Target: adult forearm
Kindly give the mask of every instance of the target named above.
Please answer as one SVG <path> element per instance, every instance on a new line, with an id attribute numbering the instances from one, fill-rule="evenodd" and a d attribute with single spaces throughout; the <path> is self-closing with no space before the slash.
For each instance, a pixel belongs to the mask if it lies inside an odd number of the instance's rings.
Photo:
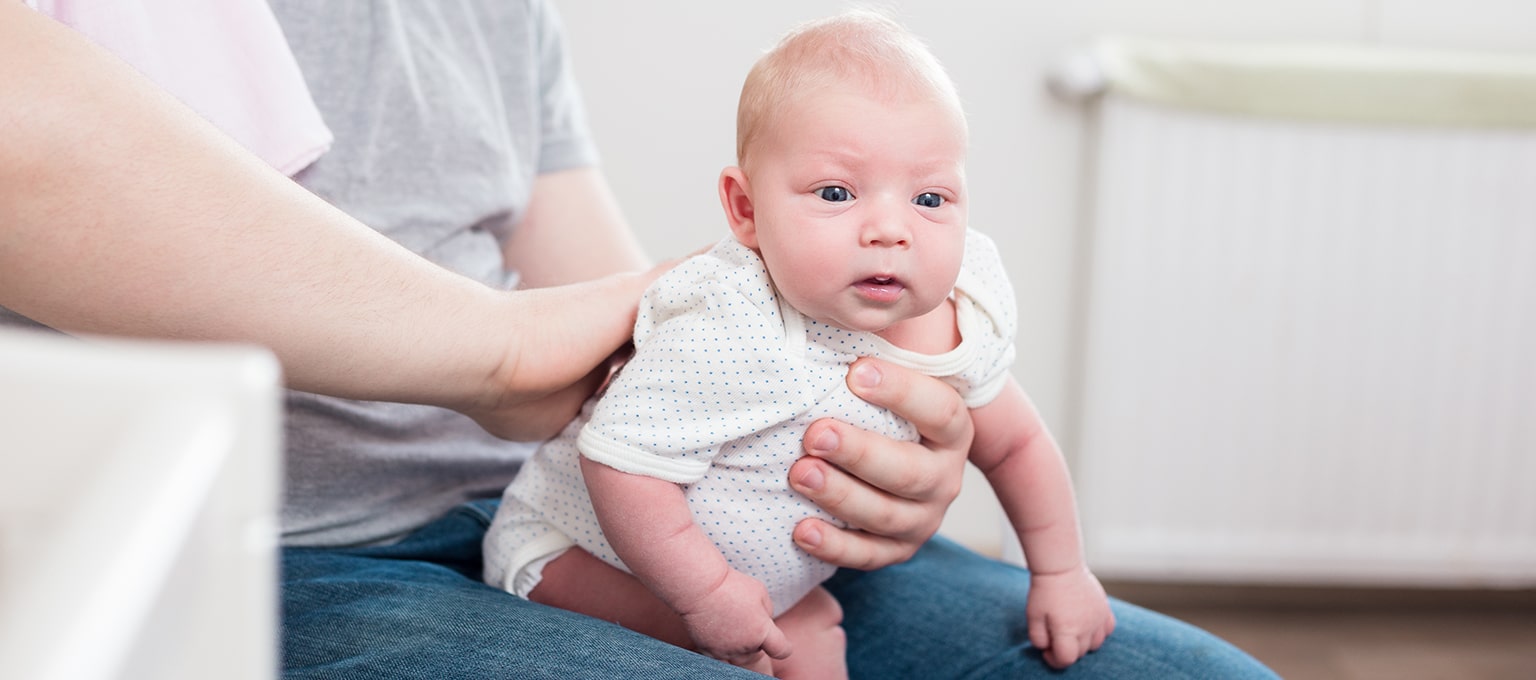
<path id="1" fill-rule="evenodd" d="M 14 2 L 0 6 L 0 224 L 0 304 L 65 332 L 258 343 L 272 349 L 282 361 L 289 384 L 297 388 L 348 397 L 402 400 L 463 408 L 505 398 L 497 389 L 549 390 L 582 375 L 623 340 L 642 281 L 608 281 L 588 291 L 551 291 L 535 299 L 496 292 L 423 260 L 325 203 L 261 162 L 129 67 L 62 27 Z M 586 336 L 558 354 L 573 364 L 564 371 L 531 362 L 527 345 L 557 346 Z M 597 298 L 591 327 L 581 328 L 573 312 L 588 298 Z M 536 338 L 526 328 L 539 313 L 546 314 Z"/>
<path id="2" fill-rule="evenodd" d="M 541 287 L 582 281 L 619 272 L 643 270 L 650 266 L 649 260 L 622 215 L 604 177 L 596 167 L 581 167 L 540 175 L 535 181 L 529 205 L 505 244 L 504 257 L 507 267 L 520 273 L 523 287 Z"/>

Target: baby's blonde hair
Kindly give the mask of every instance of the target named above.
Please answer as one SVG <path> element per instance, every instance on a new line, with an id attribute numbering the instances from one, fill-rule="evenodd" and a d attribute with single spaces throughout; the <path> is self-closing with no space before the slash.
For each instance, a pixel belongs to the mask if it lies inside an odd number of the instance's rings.
<path id="1" fill-rule="evenodd" d="M 800 94 L 828 85 L 851 81 L 885 95 L 920 93 L 952 108 L 961 129 L 965 130 L 965 119 L 954 85 L 938 60 L 918 38 L 883 13 L 864 7 L 800 25 L 790 31 L 754 65 L 747 77 L 740 96 L 737 119 L 737 165 L 745 165 L 749 146 Z"/>

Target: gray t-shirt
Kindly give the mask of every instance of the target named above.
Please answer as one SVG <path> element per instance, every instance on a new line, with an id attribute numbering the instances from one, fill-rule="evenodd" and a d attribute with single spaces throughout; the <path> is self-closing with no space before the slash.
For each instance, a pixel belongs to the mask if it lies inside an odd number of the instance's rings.
<path id="1" fill-rule="evenodd" d="M 323 116 L 335 135 L 334 148 L 295 178 L 327 201 L 430 260 L 492 286 L 510 286 L 513 276 L 503 270 L 500 242 L 525 211 L 535 174 L 596 163 L 555 11 L 542 0 L 480 0 L 446 3 L 407 0 L 275 0 L 271 3 Z M 456 412 L 424 406 L 351 401 L 293 392 L 288 395 L 286 497 L 282 517 L 286 545 L 338 545 L 393 540 L 468 499 L 499 495 L 530 448 L 498 440 Z"/>
<path id="2" fill-rule="evenodd" d="M 516 276 L 504 270 L 500 244 L 524 212 L 536 174 L 595 164 L 596 158 L 565 52 L 559 19 L 543 0 L 468 0 L 450 3 L 403 0 L 272 0 L 271 4 L 335 140 L 333 148 L 295 179 L 348 214 L 440 265 L 495 287 L 511 286 Z M 286 417 L 286 494 L 282 517 L 285 545 L 346 545 L 383 542 L 398 538 L 467 499 L 500 495 L 531 447 L 499 441 L 456 412 L 424 406 L 353 401 L 289 392 Z M 0 326 L 37 326 L 31 321 L 0 308 Z"/>

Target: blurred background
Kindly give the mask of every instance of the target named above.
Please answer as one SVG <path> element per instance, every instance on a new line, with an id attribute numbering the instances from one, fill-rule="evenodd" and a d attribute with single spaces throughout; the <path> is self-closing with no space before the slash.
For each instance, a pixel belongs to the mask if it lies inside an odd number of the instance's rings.
<path id="1" fill-rule="evenodd" d="M 1536 427 L 1526 423 L 1536 397 L 1536 298 L 1536 206 L 1527 187 L 1536 186 L 1536 5 L 1516 0 L 1090 1 L 1073 3 L 912 0 L 879 4 L 927 41 L 957 84 L 971 124 L 971 224 L 997 240 L 1017 290 L 1021 322 L 1016 373 L 1062 444 L 1076 477 L 1090 561 L 1114 592 L 1211 626 L 1292 677 L 1526 677 L 1536 651 Z M 720 169 L 734 162 L 734 111 L 741 81 L 756 57 L 792 25 L 837 11 L 847 3 L 561 0 L 573 57 L 610 182 L 653 257 L 682 255 L 726 234 L 714 188 Z M 1348 77 L 1309 89 L 1313 100 L 1355 96 L 1388 82 L 1380 121 L 1305 119 L 1189 108 L 1116 94 L 1056 98 L 1045 85 L 1071 55 L 1104 56 L 1084 48 L 1113 35 L 1174 46 L 1221 44 L 1242 62 L 1253 48 L 1301 48 L 1306 71 L 1319 53 L 1342 49 Z M 990 490 L 974 470 L 943 531 L 979 551 L 1018 559 Z M 1448 73 L 1497 73 L 1500 96 L 1445 80 Z M 1456 110 L 1449 118 L 1402 116 L 1420 109 Z"/>
<path id="2" fill-rule="evenodd" d="M 879 4 L 927 41 L 954 79 L 970 117 L 971 224 L 996 240 L 1015 283 L 1021 320 L 1015 371 L 1060 442 L 1073 471 L 1089 562 L 1112 594 L 1184 619 L 1227 638 L 1289 678 L 1531 678 L 1536 664 L 1536 331 L 1536 5 L 1526 0 L 904 0 Z M 55 454 L 0 473 L 0 677 L 154 677 L 273 677 L 279 378 L 275 361 L 259 349 L 56 344 L 26 337 L 0 337 L 0 400 L 10 446 Z M 849 3 L 556 0 L 612 188 L 653 258 L 685 255 L 726 235 L 715 190 L 719 170 L 734 162 L 734 113 L 740 84 L 753 61 L 792 25 L 835 12 Z M 1023 560 L 987 484 L 974 470 L 941 531 L 983 554 Z M 64 479 L 90 501 L 61 514 L 49 495 Z M 77 413 L 115 408 L 124 416 L 77 422 Z"/>

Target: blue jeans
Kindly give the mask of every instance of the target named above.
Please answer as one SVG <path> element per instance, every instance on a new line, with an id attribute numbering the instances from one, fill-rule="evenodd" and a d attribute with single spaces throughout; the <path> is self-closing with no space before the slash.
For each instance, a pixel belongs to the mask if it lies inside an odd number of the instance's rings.
<path id="1" fill-rule="evenodd" d="M 495 511 L 495 500 L 468 503 L 394 545 L 351 549 L 290 548 L 283 551 L 283 658 L 286 678 L 476 680 L 503 678 L 762 678 L 605 622 L 529 602 L 481 583 L 481 538 Z M 1028 643 L 1024 613 L 1029 580 L 1027 571 L 980 557 L 944 539 L 933 539 L 909 562 L 872 572 L 841 570 L 825 585 L 844 607 L 850 672 L 854 678 L 1030 678 L 1056 675 Z M 1124 602 L 1112 601 L 1118 627 L 1100 650 L 1081 659 L 1060 676 L 1085 678 L 1232 679 L 1277 677 L 1247 654 L 1199 629 Z"/>

